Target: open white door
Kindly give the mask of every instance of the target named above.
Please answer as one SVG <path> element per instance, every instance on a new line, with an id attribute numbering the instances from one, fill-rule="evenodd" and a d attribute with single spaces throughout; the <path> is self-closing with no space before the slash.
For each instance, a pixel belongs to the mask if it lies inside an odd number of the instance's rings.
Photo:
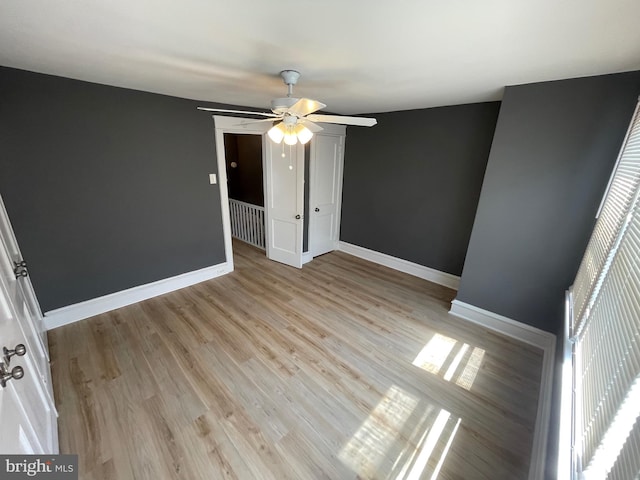
<path id="1" fill-rule="evenodd" d="M 342 178 L 344 155 L 345 127 L 337 125 L 323 125 L 324 131 L 315 135 L 311 140 L 309 200 L 310 204 L 309 235 L 309 248 L 313 258 L 337 249 L 339 240 L 339 233 L 342 187 Z"/>
<path id="2" fill-rule="evenodd" d="M 291 147 L 274 143 L 266 136 L 264 141 L 265 201 L 266 241 L 267 258 L 298 268 L 302 268 L 303 225 L 304 203 L 304 147 L 299 143 Z M 281 157 L 284 151 L 285 157 Z"/>
<path id="3" fill-rule="evenodd" d="M 58 452 L 57 417 L 54 404 L 46 344 L 46 333 L 43 327 L 42 316 L 18 247 L 1 198 L 0 199 L 0 375 L 5 380 L 0 382 L 0 452 L 20 454 Z M 10 352 L 3 352 L 1 347 L 6 347 Z"/>

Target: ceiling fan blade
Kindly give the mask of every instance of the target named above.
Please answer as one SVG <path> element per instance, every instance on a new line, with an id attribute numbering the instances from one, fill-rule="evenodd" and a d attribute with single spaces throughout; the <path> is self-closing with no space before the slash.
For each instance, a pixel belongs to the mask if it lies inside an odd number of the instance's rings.
<path id="1" fill-rule="evenodd" d="M 278 118 L 267 118 L 265 119 L 253 120 L 249 120 L 241 121 L 240 123 L 236 124 L 236 126 L 240 126 L 258 123 L 267 122 L 275 122 L 281 120 Z"/>
<path id="2" fill-rule="evenodd" d="M 314 133 L 317 133 L 324 130 L 321 126 L 316 124 L 316 123 L 310 121 L 305 118 L 301 119 L 299 119 L 298 123 L 302 124 L 304 126 Z"/>
<path id="3" fill-rule="evenodd" d="M 280 116 L 273 113 L 260 112 L 248 111 L 235 110 L 225 109 L 221 109 L 205 107 L 197 107 L 198 111 L 199 110 L 222 113 L 233 113 L 238 114 L 255 115 L 271 117 L 278 117 Z"/>
<path id="4" fill-rule="evenodd" d="M 308 121 L 309 120 L 316 122 L 332 123 L 348 125 L 361 126 L 369 127 L 377 124 L 377 120 L 375 118 L 359 117 L 354 117 L 335 115 L 312 114 L 305 117 Z"/>
<path id="5" fill-rule="evenodd" d="M 300 98 L 297 102 L 287 109 L 287 112 L 294 115 L 298 117 L 302 117 L 321 109 L 327 106 L 322 103 L 315 100 L 304 98 Z"/>

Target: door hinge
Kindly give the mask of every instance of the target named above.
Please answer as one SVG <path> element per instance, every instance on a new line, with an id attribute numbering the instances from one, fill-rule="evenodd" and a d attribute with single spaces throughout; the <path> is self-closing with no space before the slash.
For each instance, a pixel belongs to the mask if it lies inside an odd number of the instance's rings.
<path id="1" fill-rule="evenodd" d="M 20 261 L 14 261 L 14 269 L 13 269 L 16 279 L 18 279 L 21 277 L 27 277 L 28 275 L 27 265 L 26 261 L 22 260 Z"/>

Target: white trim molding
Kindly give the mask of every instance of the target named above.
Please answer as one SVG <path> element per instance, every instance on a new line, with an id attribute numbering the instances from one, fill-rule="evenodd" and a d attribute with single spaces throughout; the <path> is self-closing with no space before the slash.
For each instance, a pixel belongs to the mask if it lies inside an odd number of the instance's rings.
<path id="1" fill-rule="evenodd" d="M 553 334 L 463 302 L 456 299 L 453 302 L 449 313 L 482 326 L 539 348 L 543 351 L 543 358 L 540 388 L 529 474 L 528 480 L 544 480 L 547 446 L 552 398 L 556 336 Z"/>
<path id="2" fill-rule="evenodd" d="M 560 398 L 560 416 L 558 434 L 558 452 L 557 479 L 568 478 L 575 476 L 572 470 L 574 462 L 574 453 L 572 436 L 573 432 L 573 344 L 570 338 L 572 315 L 573 317 L 572 304 L 573 286 L 565 292 L 565 314 L 563 335 L 561 339 L 562 345 L 561 353 L 562 355 Z"/>
<path id="3" fill-rule="evenodd" d="M 233 272 L 233 265 L 226 262 L 220 264 L 193 271 L 110 294 L 46 312 L 44 317 L 45 327 L 49 330 L 68 324 L 161 295 Z"/>
<path id="4" fill-rule="evenodd" d="M 451 306 L 450 313 L 454 315 L 516 339 L 537 347 L 544 350 L 553 344 L 554 349 L 555 347 L 556 336 L 553 334 L 481 308 L 454 299 Z"/>
<path id="5" fill-rule="evenodd" d="M 224 133 L 244 133 L 257 134 L 261 135 L 265 132 L 267 127 L 263 124 L 239 124 L 243 120 L 236 117 L 228 117 L 216 115 L 212 115 L 214 123 L 217 166 L 223 230 L 225 250 L 226 263 L 230 265 L 233 271 L 233 256 L 230 213 L 227 179 L 226 161 L 224 143 Z"/>
<path id="6" fill-rule="evenodd" d="M 302 264 L 305 264 L 310 262 L 313 260 L 313 256 L 311 252 L 309 251 L 307 251 L 302 253 Z"/>
<path id="7" fill-rule="evenodd" d="M 437 270 L 386 254 L 355 245 L 346 242 L 340 241 L 338 250 L 363 259 L 427 280 L 453 289 L 458 290 L 460 279 L 458 276 Z"/>

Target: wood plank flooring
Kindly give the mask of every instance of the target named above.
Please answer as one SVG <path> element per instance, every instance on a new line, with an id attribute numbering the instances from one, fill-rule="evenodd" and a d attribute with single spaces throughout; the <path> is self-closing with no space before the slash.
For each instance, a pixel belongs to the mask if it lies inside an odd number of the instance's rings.
<path id="1" fill-rule="evenodd" d="M 419 479 L 527 479 L 543 357 L 540 351 L 447 314 L 454 291 L 336 251 L 317 258 L 299 270 L 268 261 L 261 251 L 240 242 L 234 242 L 235 271 L 229 275 L 51 331 L 49 335 L 61 452 L 79 454 L 80 479 Z"/>

